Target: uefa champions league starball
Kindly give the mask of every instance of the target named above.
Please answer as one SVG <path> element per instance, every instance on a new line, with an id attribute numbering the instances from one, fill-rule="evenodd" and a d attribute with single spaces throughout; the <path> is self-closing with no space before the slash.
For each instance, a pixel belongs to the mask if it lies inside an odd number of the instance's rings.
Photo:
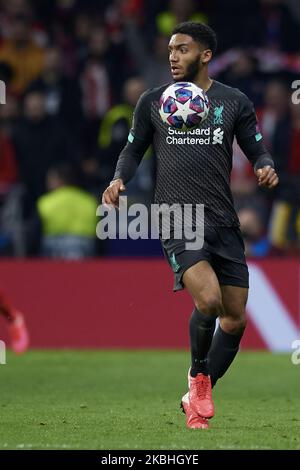
<path id="1" fill-rule="evenodd" d="M 189 82 L 176 82 L 168 87 L 161 96 L 159 103 L 160 104 L 159 111 L 162 121 L 168 125 L 179 130 L 188 131 L 200 125 L 208 116 L 210 106 L 208 97 L 204 90 L 193 83 Z"/>

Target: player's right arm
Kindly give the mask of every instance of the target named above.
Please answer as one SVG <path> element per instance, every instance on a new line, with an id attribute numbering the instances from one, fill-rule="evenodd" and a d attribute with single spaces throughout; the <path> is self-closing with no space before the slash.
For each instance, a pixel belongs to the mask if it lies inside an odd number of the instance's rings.
<path id="1" fill-rule="evenodd" d="M 111 204 L 116 207 L 118 207 L 120 193 L 126 190 L 125 185 L 134 175 L 147 149 L 152 141 L 154 130 L 151 120 L 151 90 L 146 91 L 148 92 L 143 93 L 139 99 L 134 112 L 132 127 L 129 134 L 127 143 L 121 152 L 117 163 L 114 178 L 104 192 L 102 198 L 102 203 L 107 205 Z"/>

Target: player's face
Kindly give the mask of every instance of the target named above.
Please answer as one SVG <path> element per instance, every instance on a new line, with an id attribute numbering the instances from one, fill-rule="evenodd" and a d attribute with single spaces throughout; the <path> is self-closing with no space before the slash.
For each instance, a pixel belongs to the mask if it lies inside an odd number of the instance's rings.
<path id="1" fill-rule="evenodd" d="M 207 52 L 211 52 L 202 47 L 188 35 L 182 34 L 174 34 L 171 38 L 169 44 L 169 60 L 171 67 L 171 73 L 174 81 L 182 81 L 180 80 L 192 81 L 201 71 L 201 70 L 207 61 Z"/>

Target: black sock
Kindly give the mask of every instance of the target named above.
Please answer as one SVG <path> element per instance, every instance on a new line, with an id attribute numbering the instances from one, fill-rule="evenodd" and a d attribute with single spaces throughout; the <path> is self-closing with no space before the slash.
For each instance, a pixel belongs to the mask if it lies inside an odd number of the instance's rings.
<path id="1" fill-rule="evenodd" d="M 190 319 L 189 327 L 190 331 L 191 359 L 191 376 L 194 377 L 199 373 L 203 373 L 208 375 L 207 360 L 207 355 L 210 348 L 215 328 L 216 317 L 211 315 L 204 315 L 195 308 Z"/>
<path id="2" fill-rule="evenodd" d="M 218 379 L 222 377 L 225 373 L 231 364 L 235 357 L 239 349 L 239 346 L 243 333 L 237 335 L 229 334 L 222 330 L 220 326 L 219 326 L 213 338 L 210 349 L 208 355 L 208 365 L 210 373 L 211 378 L 212 386 L 214 386 Z"/>

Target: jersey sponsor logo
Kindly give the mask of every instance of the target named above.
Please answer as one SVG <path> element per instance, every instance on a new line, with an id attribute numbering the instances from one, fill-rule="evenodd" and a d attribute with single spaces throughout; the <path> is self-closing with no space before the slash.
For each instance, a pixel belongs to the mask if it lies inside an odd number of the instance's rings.
<path id="1" fill-rule="evenodd" d="M 214 119 L 213 123 L 214 125 L 218 125 L 223 124 L 223 115 L 224 105 L 220 105 L 222 106 L 216 106 L 214 109 Z"/>
<path id="2" fill-rule="evenodd" d="M 188 132 L 176 130 L 176 129 L 169 127 L 168 130 L 168 135 L 166 138 L 166 143 L 170 145 L 196 145 L 208 145 L 212 143 L 214 145 L 223 143 L 224 135 L 224 131 L 219 127 L 212 131 L 211 127 L 205 128 L 196 128 Z"/>
<path id="3" fill-rule="evenodd" d="M 220 128 L 218 128 L 213 131 L 213 139 L 212 144 L 214 145 L 218 144 L 222 144 L 223 143 L 224 131 Z"/>

